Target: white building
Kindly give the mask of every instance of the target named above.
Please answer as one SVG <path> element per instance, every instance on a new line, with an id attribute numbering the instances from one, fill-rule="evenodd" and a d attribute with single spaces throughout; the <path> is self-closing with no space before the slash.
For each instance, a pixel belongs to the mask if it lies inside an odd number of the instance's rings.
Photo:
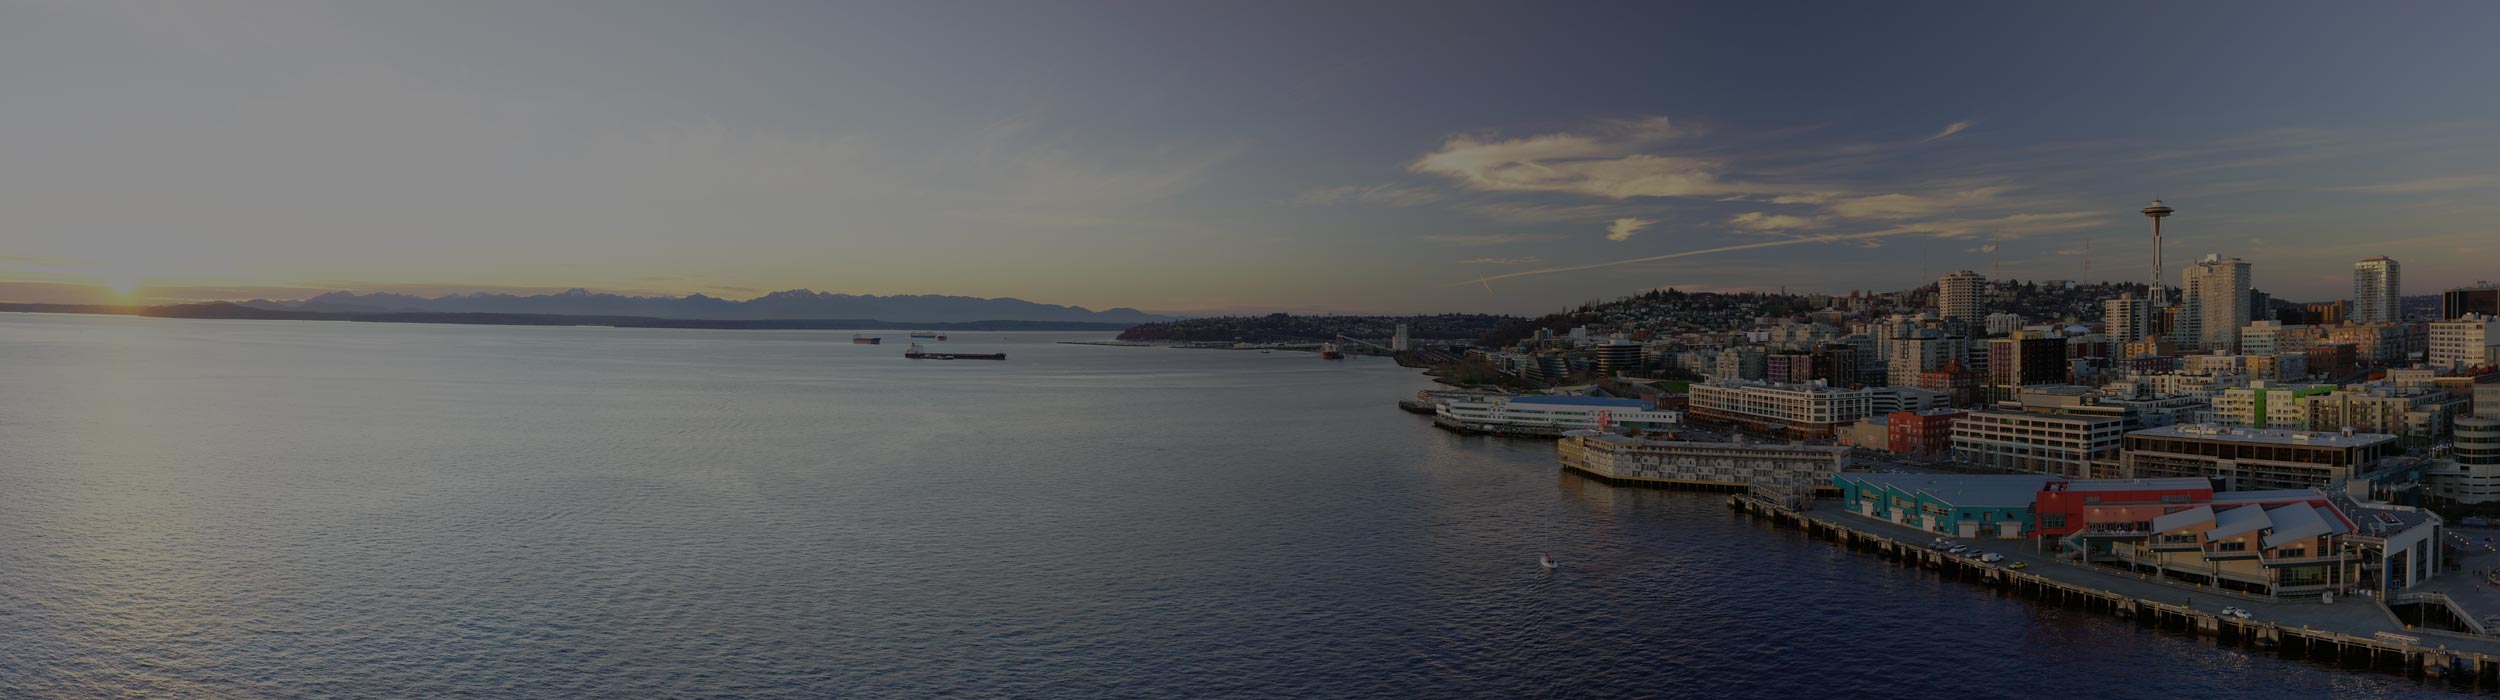
<path id="1" fill-rule="evenodd" d="M 2480 365 L 2500 363 L 2500 318 L 2470 313 L 2456 319 L 2431 322 L 2428 329 L 2427 361 L 2434 369 L 2451 370 Z"/>
<path id="2" fill-rule="evenodd" d="M 1830 446 L 1691 442 L 1652 440 L 1588 431 L 1569 432 L 1556 446 L 1559 458 L 1564 467 L 1612 480 L 1714 488 L 1768 487 L 1793 493 L 1806 493 L 1848 467 L 1850 447 Z"/>
<path id="3" fill-rule="evenodd" d="M 2467 503 L 2479 503 L 2500 500 L 2500 419 L 2469 415 L 2456 417 L 2453 422 L 2454 449 L 2450 459 L 2434 462 L 2424 475 L 2424 485 L 2431 495 Z"/>
<path id="4" fill-rule="evenodd" d="M 1982 321 L 1985 305 L 1983 299 L 1987 283 L 1985 278 L 1969 270 L 1963 270 L 1941 277 L 1938 286 L 1938 302 L 1940 316 L 1949 321 Z"/>
<path id="5" fill-rule="evenodd" d="M 2380 255 L 2355 262 L 2353 276 L 2353 306 L 2349 322 L 2358 324 L 2375 323 L 2392 323 L 2401 321 L 2400 269 L 2398 262 Z"/>
<path id="6" fill-rule="evenodd" d="M 2116 458 L 2125 434 L 2125 418 L 2118 416 L 1992 411 L 1974 411 L 1954 422 L 1951 443 L 1956 462 L 2016 471 L 2084 478 L 2092 476 L 2093 461 Z"/>
<path id="7" fill-rule="evenodd" d="M 1619 428 L 1662 429 L 1681 423 L 1682 417 L 1678 411 L 1653 409 L 1647 401 L 1595 397 L 1535 395 L 1531 396 L 1492 396 L 1456 399 L 1436 405 L 1436 422 L 1446 427 L 1468 431 L 1540 435 L 1559 435 L 1570 430 L 1599 430 Z"/>
<path id="8" fill-rule="evenodd" d="M 1690 417 L 1696 422 L 1725 424 L 1762 432 L 1775 433 L 1802 438 L 1827 438 L 1841 426 L 1857 421 L 1869 414 L 1871 401 L 1868 390 L 1835 388 L 1820 381 L 1806 384 L 1779 384 L 1759 382 L 1733 382 L 1690 385 Z"/>
<path id="9" fill-rule="evenodd" d="M 2238 258 L 2225 259 L 2216 254 L 2209 255 L 2183 271 L 2182 289 L 2184 293 L 2180 327 L 2173 329 L 2175 343 L 2183 347 L 2206 351 L 2221 350 L 2237 353 L 2239 332 L 2250 316 L 2251 264 Z"/>

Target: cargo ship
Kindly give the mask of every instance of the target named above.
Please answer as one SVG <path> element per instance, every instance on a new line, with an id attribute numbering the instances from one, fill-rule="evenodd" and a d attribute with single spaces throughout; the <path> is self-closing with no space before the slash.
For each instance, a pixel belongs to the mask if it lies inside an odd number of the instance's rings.
<path id="1" fill-rule="evenodd" d="M 866 344 L 870 345 L 881 344 L 881 338 L 873 336 L 866 336 L 854 334 L 852 341 L 855 344 Z"/>
<path id="2" fill-rule="evenodd" d="M 913 339 L 928 339 L 942 341 L 947 340 L 946 336 L 933 332 L 922 331 L 909 333 L 909 337 Z"/>
<path id="3" fill-rule="evenodd" d="M 975 353 L 957 353 L 927 352 L 919 343 L 913 343 L 907 350 L 904 356 L 909 359 L 958 360 L 1005 360 L 1006 356 L 1002 353 L 983 354 Z"/>
<path id="4" fill-rule="evenodd" d="M 1331 343 L 1321 346 L 1320 353 L 1320 357 L 1325 360 L 1342 360 L 1346 358 L 1337 344 Z"/>

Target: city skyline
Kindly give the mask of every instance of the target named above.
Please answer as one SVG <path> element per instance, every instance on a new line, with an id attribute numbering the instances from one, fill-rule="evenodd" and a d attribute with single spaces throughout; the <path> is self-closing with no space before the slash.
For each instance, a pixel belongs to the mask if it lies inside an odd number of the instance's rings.
<path id="1" fill-rule="evenodd" d="M 2139 281 L 2152 265 L 2141 208 L 2158 196 L 2179 209 L 2163 230 L 2171 261 L 2217 254 L 2256 263 L 2255 286 L 2285 300 L 2326 301 L 2349 296 L 2353 262 L 2381 254 L 2404 262 L 2405 289 L 2418 296 L 2490 277 L 2491 157 L 2500 154 L 2500 97 L 2467 88 L 2500 53 L 2475 35 L 2500 9 L 2450 5 L 2446 22 L 2367 11 L 2287 17 L 2222 5 L 2162 9 L 2166 38 L 2135 25 L 2146 8 L 1976 7 L 1933 18 L 1841 6 L 1788 22 L 1774 9 L 1655 7 L 1523 17 L 1491 6 L 1436 7 L 1433 15 L 1321 6 L 1108 9 L 753 6 L 734 14 L 663 5 L 548 7 L 32 4 L 0 9 L 0 80 L 17 108 L 0 135 L 0 203 L 13 219 L 0 251 L 1 301 L 36 301 L 69 285 L 115 286 L 155 300 L 297 298 L 337 289 L 412 293 L 600 291 L 741 298 L 792 287 L 861 294 L 949 294 L 1185 314 L 1282 311 L 1531 313 L 1658 288 L 1820 292 L 1911 289 L 1963 268 L 1991 278 Z"/>

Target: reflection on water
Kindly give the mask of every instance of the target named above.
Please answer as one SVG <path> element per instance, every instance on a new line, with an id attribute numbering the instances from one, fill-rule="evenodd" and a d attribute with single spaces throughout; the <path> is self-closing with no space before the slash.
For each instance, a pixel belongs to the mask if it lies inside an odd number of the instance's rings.
<path id="1" fill-rule="evenodd" d="M 1449 435 L 1391 405 L 1425 382 L 1383 361 L 1322 362 L 1305 355 L 1055 345 L 1070 334 L 960 334 L 948 350 L 1009 353 L 1005 363 L 908 362 L 897 347 L 849 345 L 847 333 L 469 327 L 0 315 L 0 697 L 178 697 L 1447 697 L 1635 696 L 1935 698 L 2042 694 L 2145 698 L 2436 695 L 2410 680 L 2339 672 L 2028 604 L 1730 516 L 1720 495 L 1620 489 L 1557 472 L 1549 443 Z"/>

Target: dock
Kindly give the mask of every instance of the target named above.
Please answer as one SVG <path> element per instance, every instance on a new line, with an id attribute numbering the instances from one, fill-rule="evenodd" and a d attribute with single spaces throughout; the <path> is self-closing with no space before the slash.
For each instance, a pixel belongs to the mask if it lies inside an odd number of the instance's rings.
<path id="1" fill-rule="evenodd" d="M 2318 602 L 2287 602 L 2244 596 L 2213 588 L 2190 588 L 2069 562 L 2026 549 L 2029 539 L 1951 539 L 1955 543 L 1976 545 L 2006 557 L 2002 563 L 1987 563 L 1927 547 L 1936 533 L 1852 515 L 1826 517 L 1792 509 L 1752 494 L 1731 494 L 1729 508 L 1779 528 L 1797 529 L 1856 553 L 1938 572 L 1946 577 L 2030 599 L 2038 603 L 2108 613 L 2138 626 L 2215 639 L 2216 643 L 2328 663 L 2340 668 L 2405 674 L 2410 677 L 2442 680 L 2461 688 L 2500 689 L 2500 639 L 2406 626 L 2376 600 L 2358 599 Z M 2250 611 L 2252 619 L 2241 619 L 2218 611 L 2226 604 Z M 2022 570 L 2009 567 L 2018 561 L 2027 564 Z"/>

